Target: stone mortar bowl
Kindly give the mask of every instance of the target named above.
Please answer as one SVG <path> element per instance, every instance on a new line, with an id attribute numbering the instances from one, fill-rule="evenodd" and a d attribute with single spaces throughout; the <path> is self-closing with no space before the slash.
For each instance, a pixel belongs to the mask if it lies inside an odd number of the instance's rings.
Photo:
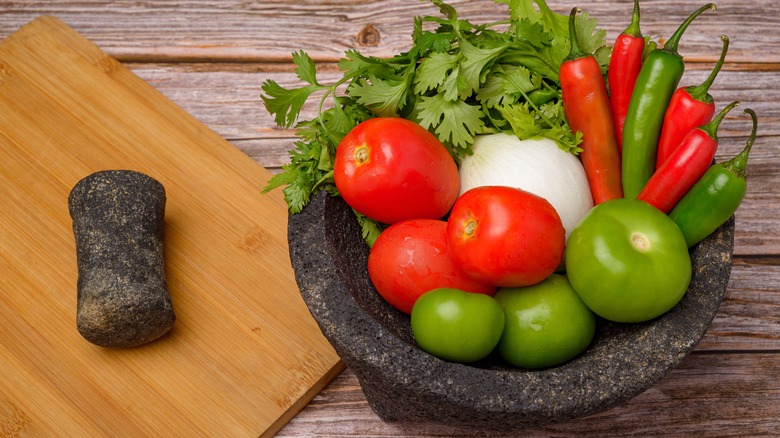
<path id="1" fill-rule="evenodd" d="M 665 315 L 646 323 L 618 324 L 599 320 L 596 335 L 590 347 L 576 359 L 558 367 L 535 371 L 513 368 L 496 357 L 490 357 L 476 364 L 464 365 L 438 359 L 417 347 L 411 332 L 408 316 L 394 309 L 379 296 L 370 281 L 367 271 L 368 248 L 362 240 L 359 227 L 352 211 L 342 200 L 320 191 L 302 213 L 290 215 L 288 229 L 291 260 L 301 294 L 323 333 L 346 364 L 356 375 L 371 407 L 385 421 L 431 421 L 451 426 L 501 431 L 544 425 L 594 414 L 629 400 L 647 389 L 680 363 L 701 339 L 715 315 L 723 298 L 731 271 L 734 224 L 733 217 L 712 235 L 692 249 L 693 276 L 691 285 L 681 302 Z"/>

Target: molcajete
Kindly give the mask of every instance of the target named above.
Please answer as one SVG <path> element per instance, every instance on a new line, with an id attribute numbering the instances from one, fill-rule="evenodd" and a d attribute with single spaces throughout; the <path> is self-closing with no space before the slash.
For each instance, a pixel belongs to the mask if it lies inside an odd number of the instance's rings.
<path id="1" fill-rule="evenodd" d="M 646 390 L 681 362 L 701 339 L 716 314 L 725 293 L 731 270 L 734 226 L 734 217 L 692 249 L 693 277 L 690 287 L 679 304 L 666 314 L 645 323 L 621 324 L 599 320 L 596 335 L 590 347 L 579 357 L 558 367 L 535 371 L 513 368 L 494 356 L 470 365 L 447 362 L 424 352 L 416 346 L 409 324 L 409 317 L 387 304 L 373 288 L 367 272 L 368 247 L 362 240 L 359 227 L 353 213 L 343 200 L 320 191 L 303 211 L 289 217 L 288 235 L 291 259 L 300 292 L 323 333 L 358 379 L 372 409 L 385 421 L 431 421 L 453 426 L 503 431 L 564 421 L 601 412 L 626 401 Z"/>

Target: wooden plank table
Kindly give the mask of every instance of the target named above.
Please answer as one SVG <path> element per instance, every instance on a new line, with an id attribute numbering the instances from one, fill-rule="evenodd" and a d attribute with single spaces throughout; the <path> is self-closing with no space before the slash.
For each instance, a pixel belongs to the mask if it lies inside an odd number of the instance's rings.
<path id="1" fill-rule="evenodd" d="M 780 428 L 780 198 L 780 88 L 780 4 L 769 1 L 718 0 L 718 12 L 700 17 L 686 34 L 679 48 L 689 64 L 682 85 L 697 84 L 708 74 L 720 51 L 720 33 L 732 37 L 727 63 L 711 90 L 720 107 L 735 99 L 759 113 L 759 135 L 750 157 L 748 196 L 736 215 L 735 259 L 727 295 L 711 327 L 694 352 L 659 383 L 626 404 L 588 418 L 528 431 L 527 436 L 624 435 L 659 436 L 667 435 L 774 436 Z M 368 55 L 389 56 L 409 48 L 413 16 L 439 13 L 431 4 L 401 0 L 247 1 L 235 0 L 144 1 L 72 0 L 37 1 L 23 0 L 0 2 L 0 38 L 4 38 L 22 25 L 46 13 L 64 21 L 263 166 L 275 172 L 287 161 L 295 131 L 276 128 L 260 102 L 260 85 L 269 77 L 287 86 L 296 84 L 290 53 L 304 48 L 319 64 L 323 82 L 340 77 L 335 63 L 346 49 L 358 49 Z M 459 430 L 433 424 L 390 424 L 382 422 L 370 409 L 353 374 L 348 368 L 283 429 L 278 436 L 495 436 L 481 431 Z M 586 4 L 568 0 L 548 0 L 550 7 L 563 14 L 578 5 L 597 18 L 611 41 L 627 26 L 631 1 L 601 0 Z M 668 0 L 642 1 L 642 31 L 653 38 L 668 37 L 694 6 Z M 718 160 L 729 158 L 743 148 L 750 124 L 740 111 L 734 111 L 721 126 Z M 462 17 L 479 23 L 506 18 L 505 6 L 488 1 L 451 1 Z M 316 109 L 307 105 L 303 117 L 311 117 Z"/>

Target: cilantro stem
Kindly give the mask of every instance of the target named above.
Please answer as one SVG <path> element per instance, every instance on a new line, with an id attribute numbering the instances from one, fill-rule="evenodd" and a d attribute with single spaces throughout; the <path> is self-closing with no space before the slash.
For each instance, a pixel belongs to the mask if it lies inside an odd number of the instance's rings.
<path id="1" fill-rule="evenodd" d="M 477 27 L 481 30 L 483 30 L 489 28 L 504 25 L 510 24 L 514 23 L 510 20 L 499 20 L 501 21 L 497 21 L 480 25 L 480 26 Z"/>
<path id="2" fill-rule="evenodd" d="M 312 186 L 312 193 L 314 193 L 320 186 L 324 184 L 329 183 L 333 180 L 334 171 L 332 169 L 328 172 Z"/>

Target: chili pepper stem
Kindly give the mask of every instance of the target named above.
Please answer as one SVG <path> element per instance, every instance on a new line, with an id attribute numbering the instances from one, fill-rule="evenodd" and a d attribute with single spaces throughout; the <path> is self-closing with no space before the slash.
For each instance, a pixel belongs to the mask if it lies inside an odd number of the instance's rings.
<path id="1" fill-rule="evenodd" d="M 729 37 L 725 35 L 721 35 L 721 39 L 723 43 L 722 51 L 719 59 L 714 68 L 706 80 L 701 85 L 686 88 L 686 90 L 693 99 L 704 102 L 711 102 L 712 98 L 709 94 L 709 90 L 715 79 L 723 66 L 729 45 Z"/>
<path id="2" fill-rule="evenodd" d="M 708 3 L 695 11 L 687 18 L 666 42 L 661 50 L 667 51 L 672 53 L 676 53 L 681 38 L 683 34 L 692 21 L 702 13 L 709 9 L 710 10 L 715 11 L 717 8 L 714 3 Z"/>
<path id="3" fill-rule="evenodd" d="M 642 37 L 640 26 L 640 9 L 638 0 L 634 0 L 634 4 L 631 21 L 629 25 L 622 33 L 629 36 L 636 38 Z"/>
<path id="4" fill-rule="evenodd" d="M 575 17 L 581 12 L 580 8 L 575 7 L 571 10 L 569 18 L 570 47 L 570 52 L 564 61 L 569 61 L 584 57 L 589 54 L 584 53 L 580 45 L 576 34 Z"/>
<path id="5" fill-rule="evenodd" d="M 717 131 L 720 124 L 728 112 L 740 104 L 739 101 L 734 101 L 722 109 L 714 119 L 705 125 L 698 128 L 700 129 L 713 139 L 717 141 Z"/>
<path id="6" fill-rule="evenodd" d="M 754 143 L 757 131 L 757 116 L 753 109 L 747 108 L 743 111 L 751 116 L 753 123 L 752 131 L 745 147 L 741 152 L 731 159 L 722 163 L 723 167 L 741 177 L 745 177 L 746 173 L 747 163 L 750 151 Z"/>

